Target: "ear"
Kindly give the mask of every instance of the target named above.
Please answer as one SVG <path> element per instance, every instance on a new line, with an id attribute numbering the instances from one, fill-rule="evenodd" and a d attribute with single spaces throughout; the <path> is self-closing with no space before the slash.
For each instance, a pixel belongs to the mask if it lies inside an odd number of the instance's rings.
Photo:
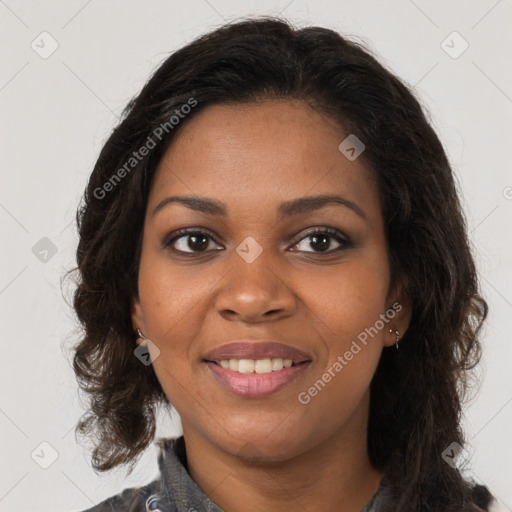
<path id="1" fill-rule="evenodd" d="M 388 296 L 387 303 L 386 316 L 389 320 L 385 327 L 386 331 L 384 334 L 384 346 L 391 346 L 395 344 L 397 340 L 397 336 L 396 332 L 398 331 L 399 343 L 405 334 L 410 324 L 412 312 L 411 304 L 407 292 L 407 279 L 403 276 L 395 280 Z"/>
<path id="2" fill-rule="evenodd" d="M 134 331 L 137 331 L 139 328 L 143 334 L 146 332 L 145 326 L 144 317 L 140 303 L 138 299 L 134 297 L 132 301 L 131 318 Z M 137 340 L 137 344 L 141 345 L 144 344 L 144 340 L 138 336 Z"/>

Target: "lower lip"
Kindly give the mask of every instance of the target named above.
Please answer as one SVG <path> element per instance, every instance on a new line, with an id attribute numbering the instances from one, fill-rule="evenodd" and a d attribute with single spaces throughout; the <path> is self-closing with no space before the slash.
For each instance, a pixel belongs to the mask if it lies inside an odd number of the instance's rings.
<path id="1" fill-rule="evenodd" d="M 263 374 L 258 374 L 254 373 L 248 374 L 244 374 L 233 370 L 225 369 L 221 366 L 209 361 L 206 364 L 216 379 L 234 394 L 248 398 L 257 398 L 271 395 L 298 378 L 306 369 L 309 365 L 310 361 L 302 363 L 298 365 Z"/>

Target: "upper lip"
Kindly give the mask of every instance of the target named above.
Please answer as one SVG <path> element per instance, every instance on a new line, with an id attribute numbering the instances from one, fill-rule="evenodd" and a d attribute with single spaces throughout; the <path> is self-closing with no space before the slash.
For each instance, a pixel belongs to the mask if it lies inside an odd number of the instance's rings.
<path id="1" fill-rule="evenodd" d="M 204 355 L 204 360 L 217 362 L 222 360 L 237 359 L 251 359 L 255 360 L 262 359 L 271 359 L 276 358 L 289 359 L 296 364 L 311 360 L 311 357 L 306 353 L 294 347 L 278 342 L 263 340 L 237 340 L 217 347 L 211 350 Z"/>

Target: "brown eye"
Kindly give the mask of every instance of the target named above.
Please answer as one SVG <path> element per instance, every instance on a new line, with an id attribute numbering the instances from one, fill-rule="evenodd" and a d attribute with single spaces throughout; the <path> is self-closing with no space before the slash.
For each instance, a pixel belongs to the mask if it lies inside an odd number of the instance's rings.
<path id="1" fill-rule="evenodd" d="M 206 252 L 209 250 L 219 248 L 218 244 L 214 243 L 212 236 L 205 232 L 201 231 L 183 231 L 181 235 L 175 236 L 170 241 L 164 241 L 164 245 L 167 247 L 171 247 L 174 251 L 191 254 L 196 253 Z"/>
<path id="2" fill-rule="evenodd" d="M 293 246 L 294 249 L 303 252 L 330 253 L 350 246 L 350 242 L 340 233 L 336 230 L 323 228 L 321 229 L 317 229 L 309 233 Z"/>
<path id="3" fill-rule="evenodd" d="M 201 252 L 205 251 L 208 247 L 210 239 L 208 235 L 203 234 L 199 233 L 192 233 L 183 235 L 175 239 L 174 243 L 174 247 L 178 250 L 185 252 Z"/>

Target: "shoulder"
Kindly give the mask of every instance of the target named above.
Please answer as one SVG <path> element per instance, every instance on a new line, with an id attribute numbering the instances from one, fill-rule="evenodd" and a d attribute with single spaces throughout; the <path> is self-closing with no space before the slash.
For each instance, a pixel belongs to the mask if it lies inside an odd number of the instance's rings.
<path id="1" fill-rule="evenodd" d="M 107 499 L 88 509 L 80 512 L 137 512 L 147 510 L 146 505 L 150 501 L 153 496 L 156 496 L 160 489 L 160 483 L 158 479 L 142 487 L 136 488 L 129 488 L 124 490 L 120 493 Z"/>

